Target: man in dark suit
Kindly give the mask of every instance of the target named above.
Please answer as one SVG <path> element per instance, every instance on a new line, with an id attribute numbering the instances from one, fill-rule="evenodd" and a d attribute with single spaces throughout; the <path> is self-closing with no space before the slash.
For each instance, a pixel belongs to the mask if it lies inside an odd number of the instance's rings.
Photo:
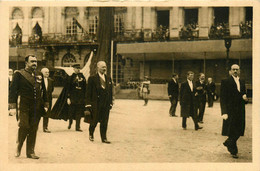
<path id="1" fill-rule="evenodd" d="M 196 88 L 197 96 L 198 103 L 197 101 L 198 107 L 197 105 L 199 113 L 198 120 L 199 123 L 203 123 L 203 118 L 205 110 L 206 98 L 206 88 L 205 79 L 205 75 L 204 73 L 200 73 L 199 76 L 199 81 L 198 79 L 195 84 Z"/>
<path id="2" fill-rule="evenodd" d="M 178 100 L 179 91 L 178 78 L 178 74 L 174 73 L 173 72 L 172 78 L 168 83 L 168 96 L 170 100 L 171 106 L 169 111 L 169 115 L 172 117 L 176 117 L 175 111 L 176 113 L 176 108 Z"/>
<path id="3" fill-rule="evenodd" d="M 239 65 L 235 64 L 231 66 L 230 74 L 231 76 L 226 79 L 222 80 L 221 85 L 220 98 L 221 112 L 223 120 L 222 133 L 223 136 L 228 136 L 228 139 L 223 143 L 231 154 L 233 158 L 238 158 L 237 154 L 238 152 L 237 144 L 236 143 L 239 138 L 239 137 L 244 135 L 245 125 L 245 104 L 248 100 L 246 94 L 245 82 L 239 78 L 240 70 Z"/>
<path id="4" fill-rule="evenodd" d="M 206 86 L 206 87 L 208 98 L 208 107 L 213 107 L 214 98 L 215 92 L 216 87 L 214 82 L 213 82 L 211 77 L 208 78 L 208 82 Z"/>
<path id="5" fill-rule="evenodd" d="M 189 116 L 193 117 L 192 118 L 195 126 L 195 130 L 201 129 L 203 128 L 198 125 L 197 106 L 197 103 L 196 105 L 197 99 L 196 100 L 197 93 L 195 88 L 195 84 L 193 82 L 194 77 L 194 73 L 192 71 L 188 71 L 187 74 L 187 80 L 181 84 L 180 93 L 180 97 L 181 113 L 181 117 L 183 117 L 182 122 L 182 126 L 185 131 L 187 126 L 186 121 Z"/>
<path id="6" fill-rule="evenodd" d="M 37 64 L 37 60 L 34 55 L 30 55 L 25 58 L 25 69 L 19 70 L 14 74 L 13 81 L 11 85 L 10 90 L 9 102 L 11 106 L 17 108 L 17 112 L 16 116 L 18 121 L 18 126 L 19 126 L 18 130 L 17 145 L 15 157 L 19 157 L 20 155 L 23 143 L 27 137 L 26 152 L 27 158 L 38 159 L 40 158 L 35 155 L 34 149 L 35 147 L 36 137 L 38 126 L 40 119 L 44 112 L 44 110 L 47 111 L 48 107 L 46 92 L 45 87 L 41 73 L 36 71 Z"/>
<path id="7" fill-rule="evenodd" d="M 80 128 L 80 123 L 81 117 L 85 116 L 84 115 L 84 111 L 86 100 L 86 95 L 85 97 L 86 89 L 86 80 L 83 74 L 81 73 L 80 72 L 80 64 L 74 64 L 73 66 L 74 72 L 71 76 L 68 85 L 67 103 L 69 106 L 69 124 L 68 129 L 70 129 L 74 118 L 76 121 L 76 131 L 82 132 L 82 130 Z"/>
<path id="8" fill-rule="evenodd" d="M 46 90 L 47 98 L 49 105 L 49 107 L 47 112 L 48 114 L 51 110 L 52 104 L 52 93 L 54 89 L 53 82 L 54 81 L 50 78 L 49 77 L 49 69 L 47 68 L 42 68 L 41 73 L 42 71 L 43 77 L 43 79 Z M 45 116 L 43 116 L 43 132 L 48 133 L 52 133 L 48 130 L 48 126 L 49 118 Z"/>
<path id="9" fill-rule="evenodd" d="M 100 131 L 101 139 L 102 143 L 106 143 L 108 144 L 111 142 L 107 140 L 107 129 L 109 117 L 110 109 L 112 108 L 113 104 L 113 98 L 112 89 L 113 87 L 111 79 L 106 74 L 107 67 L 105 62 L 100 60 L 97 64 L 97 74 L 93 76 L 90 76 L 88 80 L 87 93 L 87 103 L 86 107 L 91 111 L 91 118 L 89 121 L 90 124 L 89 129 L 89 139 L 90 141 L 94 141 L 94 131 L 98 122 L 100 122 Z"/>

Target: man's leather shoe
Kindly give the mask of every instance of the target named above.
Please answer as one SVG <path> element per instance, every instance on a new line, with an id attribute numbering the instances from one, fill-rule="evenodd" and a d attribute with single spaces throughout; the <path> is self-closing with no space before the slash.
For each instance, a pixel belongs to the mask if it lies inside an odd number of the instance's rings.
<path id="1" fill-rule="evenodd" d="M 20 155 L 20 151 L 17 150 L 15 154 L 15 157 L 19 157 Z"/>
<path id="2" fill-rule="evenodd" d="M 34 154 L 30 154 L 32 155 L 27 155 L 27 158 L 35 159 L 39 159 L 39 157 Z"/>
<path id="3" fill-rule="evenodd" d="M 90 135 L 89 138 L 90 141 L 94 141 L 94 136 L 92 135 Z"/>
<path id="4" fill-rule="evenodd" d="M 106 139 L 102 140 L 102 143 L 110 144 L 111 142 Z"/>
<path id="5" fill-rule="evenodd" d="M 202 129 L 204 127 L 197 126 L 196 128 L 195 126 L 195 130 Z"/>
<path id="6" fill-rule="evenodd" d="M 47 128 L 42 131 L 46 133 L 51 133 L 51 130 L 50 132 Z"/>
<path id="7" fill-rule="evenodd" d="M 238 158 L 239 158 L 237 154 L 232 154 L 232 157 L 237 159 Z"/>
<path id="8" fill-rule="evenodd" d="M 76 129 L 76 131 L 80 132 L 84 132 L 80 129 Z"/>

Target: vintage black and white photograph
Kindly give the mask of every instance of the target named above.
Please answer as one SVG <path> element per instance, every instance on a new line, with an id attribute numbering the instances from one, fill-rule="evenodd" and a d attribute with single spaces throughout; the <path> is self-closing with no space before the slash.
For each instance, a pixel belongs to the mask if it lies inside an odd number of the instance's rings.
<path id="1" fill-rule="evenodd" d="M 254 119 L 256 114 L 253 109 L 253 40 L 255 9 L 254 5 L 208 5 L 163 5 L 157 4 L 148 6 L 144 4 L 127 5 L 119 3 L 113 6 L 88 4 L 78 5 L 43 5 L 39 3 L 35 5 L 16 4 L 8 5 L 8 31 L 5 30 L 8 35 L 8 112 L 4 112 L 8 132 L 7 139 L 7 156 L 8 165 L 14 165 L 18 168 L 23 164 L 108 164 L 155 163 L 172 165 L 167 169 L 173 168 L 174 164 L 195 163 L 253 164 L 255 151 L 253 142 L 259 138 L 253 135 Z M 229 170 L 237 170 L 235 165 Z M 138 170 L 147 170 L 141 166 Z M 160 167 L 148 169 L 160 170 Z"/>

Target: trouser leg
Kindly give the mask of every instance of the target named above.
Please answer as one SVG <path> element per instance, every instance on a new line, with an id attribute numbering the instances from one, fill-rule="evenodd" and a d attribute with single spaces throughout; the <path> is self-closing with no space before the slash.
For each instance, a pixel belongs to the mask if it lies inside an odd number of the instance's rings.
<path id="1" fill-rule="evenodd" d="M 93 136 L 97 123 L 93 124 L 90 124 L 89 127 L 89 133 L 92 137 Z"/>
<path id="2" fill-rule="evenodd" d="M 199 127 L 198 122 L 198 117 L 196 111 L 192 116 L 193 121 L 196 129 L 197 128 Z"/>
<path id="3" fill-rule="evenodd" d="M 231 154 L 237 154 L 238 152 L 237 144 L 237 140 L 238 140 L 240 136 L 236 135 L 231 135 L 233 136 L 229 136 L 227 140 L 229 143 L 229 144 L 231 151 L 230 150 Z"/>
<path id="4" fill-rule="evenodd" d="M 103 140 L 107 139 L 106 133 L 107 133 L 108 120 L 109 118 L 108 119 L 109 116 L 106 117 L 108 118 L 105 118 L 105 119 L 101 121 L 100 126 L 100 130 L 101 140 Z"/>
<path id="5" fill-rule="evenodd" d="M 28 129 L 26 128 L 19 127 L 18 130 L 18 134 L 16 143 L 17 145 L 17 152 L 20 153 L 24 142 L 26 138 L 28 133 Z"/>
<path id="6" fill-rule="evenodd" d="M 182 127 L 185 128 L 186 128 L 187 124 L 186 126 L 186 122 L 187 118 L 186 117 L 182 117 Z"/>
<path id="7" fill-rule="evenodd" d="M 76 130 L 79 129 L 80 129 L 80 124 L 81 116 L 80 115 L 76 115 Z"/>
<path id="8" fill-rule="evenodd" d="M 28 131 L 27 141 L 26 148 L 26 154 L 29 155 L 36 153 L 34 151 L 36 140 L 37 133 L 39 121 L 40 121 L 40 117 L 36 116 L 35 116 L 31 118 L 30 119 L 30 127 Z"/>
<path id="9" fill-rule="evenodd" d="M 49 117 L 48 119 L 48 117 L 43 117 L 43 130 L 48 128 Z"/>
<path id="10" fill-rule="evenodd" d="M 208 95 L 208 106 L 211 107 L 213 106 L 213 95 Z"/>
<path id="11" fill-rule="evenodd" d="M 199 121 L 203 121 L 203 118 L 205 110 L 205 103 L 203 100 L 201 103 L 200 101 L 199 108 L 199 118 L 198 119 Z"/>

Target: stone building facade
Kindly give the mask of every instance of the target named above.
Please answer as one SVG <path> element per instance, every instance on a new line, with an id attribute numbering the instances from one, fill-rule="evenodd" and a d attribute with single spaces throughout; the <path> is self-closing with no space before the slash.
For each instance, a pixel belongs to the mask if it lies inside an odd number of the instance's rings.
<path id="1" fill-rule="evenodd" d="M 225 75 L 227 63 L 227 55 L 229 56 L 229 64 L 234 63 L 240 64 L 242 71 L 242 75 L 246 80 L 247 84 L 252 84 L 252 7 L 182 7 L 178 6 L 158 7 L 150 7 L 133 6 L 129 7 L 115 7 L 114 24 L 114 45 L 115 52 L 113 55 L 113 74 L 114 82 L 119 83 L 124 83 L 142 80 L 145 75 L 149 77 L 153 83 L 165 83 L 174 71 L 180 75 L 180 81 L 184 80 L 186 71 L 193 70 L 196 75 L 200 72 L 205 72 L 207 77 L 212 77 L 218 84 Z M 36 54 L 38 58 L 40 66 L 54 67 L 57 66 L 70 66 L 77 62 L 83 67 L 87 60 L 92 50 L 98 48 L 96 41 L 96 35 L 98 27 L 99 7 L 11 7 L 9 11 L 9 35 L 10 39 L 9 62 L 10 68 L 17 69 L 24 67 L 24 58 L 28 53 Z M 225 47 L 225 40 L 232 39 L 232 44 L 227 54 L 227 50 Z"/>

